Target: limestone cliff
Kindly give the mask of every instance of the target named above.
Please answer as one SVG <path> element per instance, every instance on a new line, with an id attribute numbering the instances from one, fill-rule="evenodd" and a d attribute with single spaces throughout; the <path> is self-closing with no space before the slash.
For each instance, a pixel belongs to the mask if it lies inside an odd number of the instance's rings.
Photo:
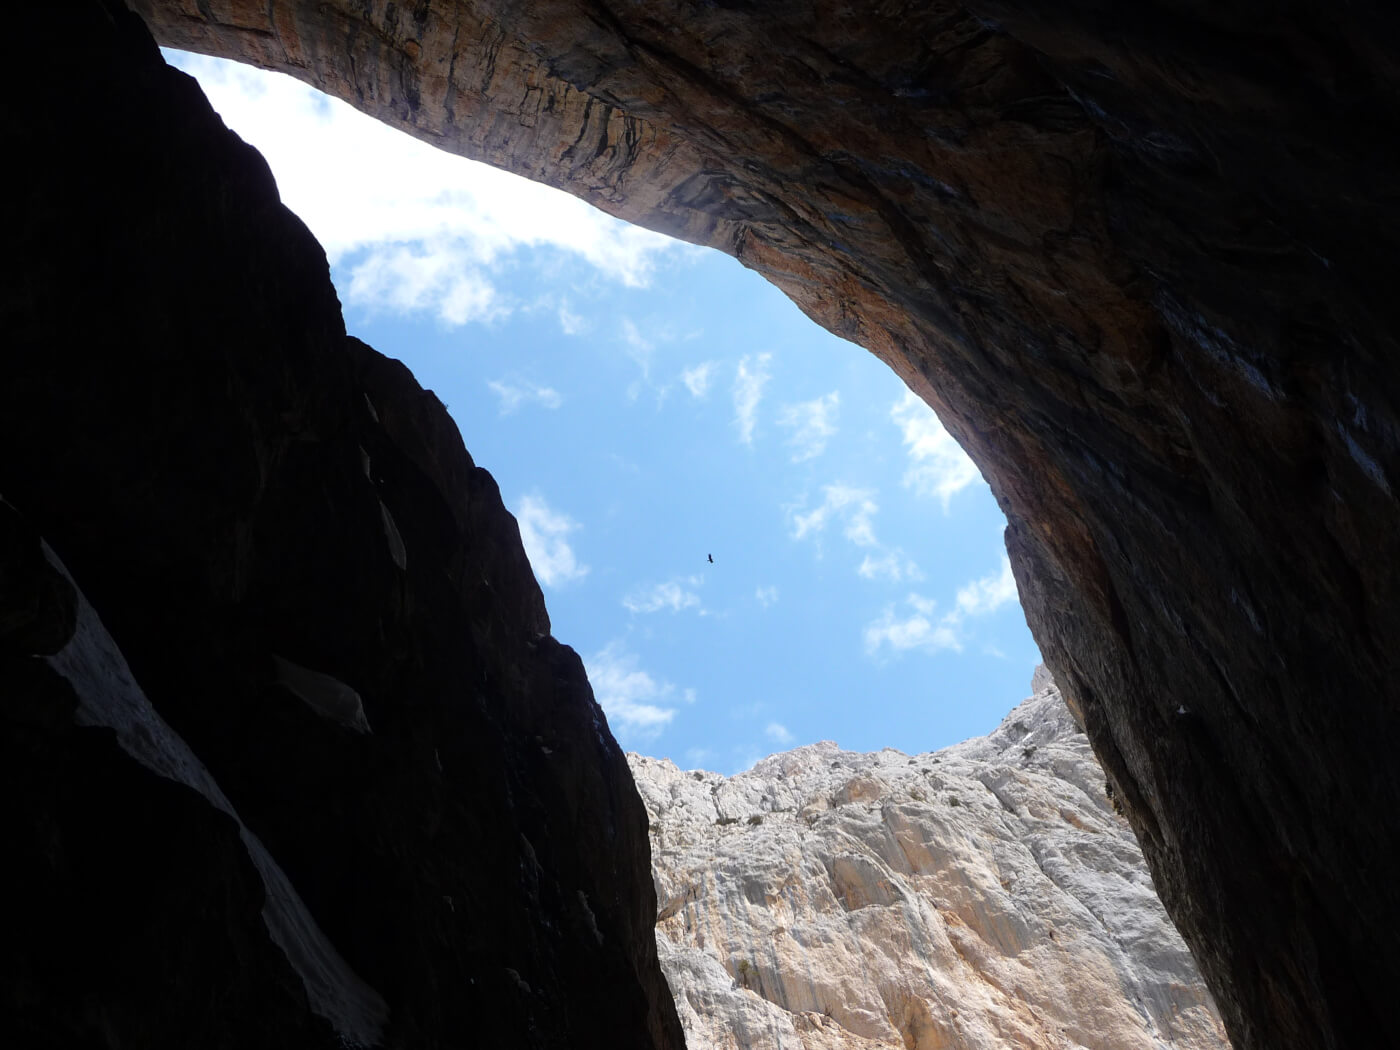
<path id="1" fill-rule="evenodd" d="M 0 259 L 0 448 L 0 815 L 7 894 L 0 946 L 0 1044 L 8 1048 L 288 1048 L 617 1047 L 680 1050 L 681 1030 L 656 960 L 645 813 L 575 654 L 555 640 L 516 528 L 489 474 L 474 464 L 445 408 L 400 365 L 347 336 L 323 251 L 282 204 L 264 160 L 224 127 L 191 79 L 165 65 L 142 23 L 117 4 L 56 5 L 44 23 L 11 26 L 33 45 L 12 58 L 12 74 L 37 83 L 50 46 L 73 66 L 49 84 L 43 104 L 7 102 L 3 121 L 11 159 L 0 178 L 8 249 Z"/>
<path id="2" fill-rule="evenodd" d="M 1399 775 L 1389 742 L 1400 736 L 1400 303 L 1392 284 L 1400 237 L 1396 138 L 1400 131 L 1400 6 L 1385 1 L 939 0 L 853 4 L 838 0 L 712 0 L 131 0 L 164 42 L 286 70 L 425 140 L 570 189 L 616 214 L 726 250 L 777 283 L 819 322 L 875 351 L 930 403 L 977 462 L 1009 516 L 1008 544 L 1030 625 L 1118 792 L 1169 910 L 1195 951 L 1238 1045 L 1258 1050 L 1368 1047 L 1400 982 Z M 56 78 L 67 72 L 60 27 L 19 37 L 43 42 Z"/>
<path id="3" fill-rule="evenodd" d="M 1188 951 L 1158 901 L 1137 843 L 1105 794 L 1103 773 L 1052 683 L 1046 682 L 990 735 L 930 754 L 850 753 L 827 741 L 770 757 L 733 778 L 680 770 L 668 761 L 628 755 L 649 813 L 659 908 L 658 946 L 692 1050 L 932 1050 L 936 1048 L 1054 1050 L 1219 1050 L 1229 1047 L 1219 1016 Z"/>

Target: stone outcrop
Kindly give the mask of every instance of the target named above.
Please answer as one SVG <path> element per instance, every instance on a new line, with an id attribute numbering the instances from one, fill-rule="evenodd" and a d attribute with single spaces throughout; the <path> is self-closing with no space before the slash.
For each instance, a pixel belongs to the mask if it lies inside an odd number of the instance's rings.
<path id="1" fill-rule="evenodd" d="M 288 71 L 419 137 L 571 190 L 616 214 L 729 252 L 779 285 L 818 321 L 877 353 L 929 402 L 983 470 L 1009 517 L 1008 544 L 1030 624 L 1123 802 L 1169 910 L 1195 951 L 1238 1046 L 1252 1050 L 1354 1046 L 1388 1022 L 1390 991 L 1400 980 L 1400 882 L 1394 879 L 1400 782 L 1389 744 L 1400 730 L 1400 505 L 1400 300 L 1390 288 L 1400 237 L 1394 142 L 1400 120 L 1399 12 L 1388 3 L 1005 0 L 889 4 L 540 0 L 131 0 L 164 42 Z"/>
<path id="2" fill-rule="evenodd" d="M 655 953 L 646 815 L 574 652 L 555 641 L 516 529 L 489 474 L 474 465 L 445 409 L 398 364 L 346 335 L 323 251 L 280 202 L 265 162 L 223 126 L 191 79 L 165 65 L 141 21 L 119 6 L 77 3 L 11 26 L 35 46 L 14 57 L 20 81 L 50 81 L 42 104 L 6 102 L 5 253 L 0 265 L 0 322 L 6 337 L 0 392 L 0 796 L 8 906 L 0 946 L 0 1045 L 18 1048 L 611 1047 L 680 1050 L 683 1038 Z"/>
<path id="3" fill-rule="evenodd" d="M 990 735 L 925 755 L 847 753 L 828 741 L 773 756 L 734 777 L 680 770 L 670 762 L 628 754 L 651 821 L 660 957 L 676 995 L 690 1050 L 898 1050 L 1040 1048 L 1221 1050 L 1228 1047 L 1221 1022 L 1195 964 L 1157 898 L 1132 832 L 1105 794 L 1103 773 L 1052 683 L 1045 682 Z"/>

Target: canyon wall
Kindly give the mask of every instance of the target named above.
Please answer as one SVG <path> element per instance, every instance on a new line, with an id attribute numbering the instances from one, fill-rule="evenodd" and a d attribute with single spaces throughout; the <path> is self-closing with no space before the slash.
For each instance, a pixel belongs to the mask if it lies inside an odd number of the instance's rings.
<path id="1" fill-rule="evenodd" d="M 651 820 L 660 958 L 677 998 L 689 1050 L 933 1050 L 940 1049 L 1229 1050 L 1220 1018 L 1185 945 L 1165 914 L 1127 822 L 1115 813 L 1087 741 L 1047 676 L 1034 696 L 1017 707 L 991 735 L 913 758 L 891 749 L 872 754 L 845 752 L 829 741 L 775 755 L 732 777 L 680 770 L 669 761 L 628 755 Z"/>
<path id="2" fill-rule="evenodd" d="M 1186 936 L 1241 1050 L 1360 1047 L 1388 1023 L 1390 991 L 1400 980 L 1400 882 L 1394 879 L 1400 776 L 1389 745 L 1400 729 L 1400 512 L 1394 491 L 1400 468 L 1400 300 L 1391 287 L 1400 234 L 1394 141 L 1400 125 L 1399 11 L 1386 3 L 984 0 L 878 3 L 627 0 L 131 0 L 162 42 L 287 71 L 422 139 L 565 188 L 620 216 L 727 251 L 780 286 L 817 321 L 875 352 L 932 406 L 981 467 L 1009 518 L 1007 540 L 1028 620 L 1131 820 L 1168 911 Z M 50 60 L 57 77 L 68 64 L 59 45 Z"/>
<path id="3" fill-rule="evenodd" d="M 0 320 L 6 339 L 0 395 L 0 799 L 8 893 L 0 957 L 0 1044 L 12 1048 L 615 1047 L 680 1050 L 683 1036 L 656 958 L 645 811 L 575 653 L 555 640 L 516 528 L 490 476 L 474 464 L 445 408 L 400 365 L 347 336 L 323 251 L 282 204 L 264 160 L 224 127 L 191 79 L 165 65 L 143 24 L 118 4 L 76 3 L 11 24 L 26 46 L 11 75 L 47 86 L 41 105 L 12 95 L 2 108 L 10 159 L 2 177 L 7 250 L 0 262 Z"/>

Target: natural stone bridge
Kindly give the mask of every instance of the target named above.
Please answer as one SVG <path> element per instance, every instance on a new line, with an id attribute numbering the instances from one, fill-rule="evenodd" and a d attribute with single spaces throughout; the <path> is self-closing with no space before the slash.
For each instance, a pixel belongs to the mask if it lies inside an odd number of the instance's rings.
<path id="1" fill-rule="evenodd" d="M 930 403 L 983 470 L 1009 520 L 1007 543 L 1030 625 L 1129 814 L 1167 907 L 1195 952 L 1240 1050 L 1361 1046 L 1388 1027 L 1390 990 L 1400 983 L 1400 880 L 1395 879 L 1400 639 L 1400 299 L 1392 287 L 1400 236 L 1395 139 L 1400 130 L 1399 16 L 1386 4 L 1236 3 L 978 0 L 880 4 L 546 0 L 132 0 L 159 42 L 284 70 L 426 141 L 566 189 L 623 218 L 728 252 L 778 285 L 819 323 L 873 351 Z M 67 77 L 61 17 L 42 33 L 46 76 Z M 96 97 L 67 134 L 103 117 Z"/>

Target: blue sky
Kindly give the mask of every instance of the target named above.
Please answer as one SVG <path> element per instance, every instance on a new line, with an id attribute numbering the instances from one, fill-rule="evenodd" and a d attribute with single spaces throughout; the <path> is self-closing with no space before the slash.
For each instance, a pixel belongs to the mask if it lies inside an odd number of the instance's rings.
<path id="1" fill-rule="evenodd" d="M 626 748 L 730 774 L 775 751 L 828 738 L 849 749 L 923 751 L 987 732 L 1025 694 L 1038 656 L 1015 596 L 1001 537 L 1004 520 L 975 468 L 924 406 L 872 355 L 818 328 L 774 288 L 730 258 L 621 223 L 562 193 L 432 149 L 288 78 L 202 57 L 166 54 L 198 78 L 225 122 L 266 156 L 284 197 L 326 247 L 350 332 L 406 364 L 448 405 L 475 460 L 493 473 L 518 520 L 558 638 L 580 652 L 614 732 Z"/>

